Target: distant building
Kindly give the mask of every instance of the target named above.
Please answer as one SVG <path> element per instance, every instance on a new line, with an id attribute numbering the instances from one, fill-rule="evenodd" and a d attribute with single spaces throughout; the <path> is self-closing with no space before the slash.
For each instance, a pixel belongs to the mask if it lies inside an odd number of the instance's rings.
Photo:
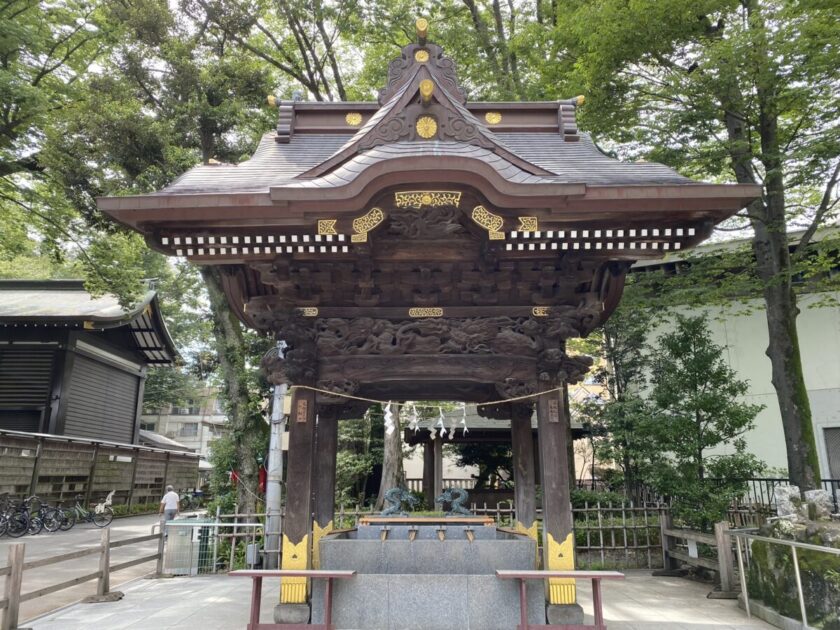
<path id="1" fill-rule="evenodd" d="M 211 450 L 210 443 L 223 435 L 228 431 L 227 424 L 228 420 L 218 396 L 218 391 L 212 388 L 207 388 L 194 398 L 186 401 L 181 405 L 169 405 L 160 410 L 144 409 L 141 418 L 140 425 L 141 429 L 159 434 L 177 442 L 198 453 L 206 460 Z"/>
<path id="2" fill-rule="evenodd" d="M 92 296 L 78 280 L 24 281 L 0 280 L 0 451 L 4 465 L 0 469 L 0 492 L 23 496 L 36 493 L 48 501 L 71 501 L 80 493 L 88 501 L 100 498 L 114 490 L 114 503 L 156 504 L 168 483 L 181 490 L 199 486 L 199 457 L 175 441 L 141 430 L 140 413 L 148 365 L 172 365 L 178 356 L 160 313 L 157 295 L 150 289 L 132 309 L 124 310 L 115 295 Z"/>
<path id="3" fill-rule="evenodd" d="M 0 284 L 0 429 L 69 436 L 139 445 L 140 411 L 147 365 L 172 365 L 178 355 L 161 316 L 156 292 L 151 290 L 131 309 L 125 312 L 115 295 L 92 296 L 78 280 L 17 281 L 3 280 Z"/>
<path id="4" fill-rule="evenodd" d="M 749 390 L 744 397 L 745 402 L 764 405 L 764 410 L 758 415 L 754 429 L 744 434 L 748 451 L 763 460 L 767 466 L 776 469 L 787 469 L 787 458 L 781 416 L 775 390 L 772 384 L 771 363 L 765 352 L 768 345 L 768 331 L 764 301 L 758 297 L 743 304 L 739 302 L 728 305 L 700 305 L 681 307 L 679 312 L 691 315 L 707 313 L 714 343 L 726 347 L 725 359 L 738 378 L 749 382 Z M 825 479 L 840 480 L 840 291 L 818 292 L 808 291 L 804 283 L 800 283 L 799 305 L 800 311 L 797 322 L 800 351 L 806 386 L 810 402 L 821 475 Z M 639 273 L 660 269 L 676 271 L 675 265 L 689 261 L 692 256 L 725 252 L 747 244 L 742 240 L 700 246 L 690 255 L 637 263 L 630 272 Z M 829 228 L 818 231 L 814 241 L 840 238 L 840 229 Z M 666 330 L 662 327 L 651 332 L 651 344 Z M 836 276 L 840 269 L 833 269 L 828 273 Z M 796 241 L 797 234 L 792 234 L 792 242 Z"/>

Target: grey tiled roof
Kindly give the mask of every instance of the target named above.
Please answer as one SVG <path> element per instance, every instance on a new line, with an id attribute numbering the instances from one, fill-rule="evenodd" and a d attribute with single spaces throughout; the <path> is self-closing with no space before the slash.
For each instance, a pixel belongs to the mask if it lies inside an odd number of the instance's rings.
<path id="1" fill-rule="evenodd" d="M 496 133 L 498 141 L 525 160 L 554 173 L 556 177 L 531 175 L 491 151 L 467 144 L 434 141 L 419 143 L 404 142 L 381 146 L 362 152 L 324 177 L 320 185 L 333 185 L 352 180 L 356 174 L 371 164 L 391 157 L 413 155 L 466 155 L 489 162 L 506 180 L 524 183 L 584 183 L 592 185 L 632 185 L 689 184 L 693 182 L 660 163 L 622 163 L 602 153 L 585 133 L 578 142 L 566 142 L 558 133 Z M 253 157 L 238 165 L 201 165 L 193 168 L 157 194 L 176 194 L 264 192 L 273 186 L 288 184 L 298 175 L 325 161 L 349 141 L 347 134 L 294 134 L 289 143 L 277 143 L 272 132 L 264 135 Z M 296 180 L 297 184 L 318 180 Z"/>

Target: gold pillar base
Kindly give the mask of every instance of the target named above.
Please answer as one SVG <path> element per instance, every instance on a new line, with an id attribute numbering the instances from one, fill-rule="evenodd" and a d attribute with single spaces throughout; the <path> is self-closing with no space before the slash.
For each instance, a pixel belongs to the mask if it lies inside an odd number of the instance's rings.
<path id="1" fill-rule="evenodd" d="M 546 536 L 547 546 L 544 556 L 547 570 L 574 570 L 574 534 L 570 532 L 561 543 L 557 542 L 551 534 L 547 532 Z M 576 580 L 568 578 L 553 578 L 548 580 L 548 599 L 550 604 L 576 604 Z"/>
<path id="2" fill-rule="evenodd" d="M 296 544 L 291 542 L 288 536 L 283 534 L 281 569 L 300 569 L 304 570 L 309 568 L 309 535 L 304 536 L 302 540 Z M 281 578 L 280 604 L 302 604 L 307 602 L 308 586 L 307 578 Z"/>

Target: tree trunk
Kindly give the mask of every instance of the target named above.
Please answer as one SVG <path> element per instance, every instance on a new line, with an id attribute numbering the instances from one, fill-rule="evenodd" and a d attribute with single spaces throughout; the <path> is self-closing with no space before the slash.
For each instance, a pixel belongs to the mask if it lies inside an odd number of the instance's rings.
<path id="1" fill-rule="evenodd" d="M 381 482 L 374 510 L 382 510 L 385 492 L 391 488 L 404 486 L 404 478 L 402 458 L 402 434 L 399 416 L 400 406 L 393 403 L 392 411 L 395 430 L 389 436 L 386 430 L 384 435 L 383 464 Z"/>
<path id="2" fill-rule="evenodd" d="M 747 210 L 754 233 L 752 245 L 756 259 L 758 276 L 762 280 L 769 339 L 766 353 L 771 362 L 773 385 L 776 391 L 785 438 L 790 480 L 802 490 L 816 488 L 820 481 L 818 461 L 810 405 L 802 368 L 796 323 L 798 313 L 797 300 L 791 281 L 792 272 L 786 221 L 785 187 L 782 158 L 777 131 L 778 117 L 775 99 L 779 99 L 775 85 L 776 76 L 772 68 L 766 67 L 757 89 L 760 113 L 758 127 L 761 144 L 760 158 L 764 167 L 764 198 L 752 202 Z M 751 163 L 753 154 L 743 111 L 744 98 L 738 85 L 731 85 L 721 96 L 732 167 L 739 183 L 758 184 Z M 748 3 L 753 28 L 767 28 L 758 20 L 756 4 Z"/>
<path id="3" fill-rule="evenodd" d="M 246 349 L 240 322 L 230 308 L 222 288 L 221 269 L 217 266 L 200 266 L 200 273 L 207 287 L 213 319 L 216 347 L 222 378 L 222 395 L 226 403 L 226 411 L 238 462 L 237 506 L 244 513 L 254 513 L 256 509 L 256 495 L 258 488 L 258 465 L 256 459 L 256 449 L 258 445 L 259 426 L 250 410 L 250 403 L 245 366 Z"/>
<path id="4" fill-rule="evenodd" d="M 796 323 L 798 312 L 797 299 L 790 281 L 790 265 L 786 233 L 767 229 L 764 225 L 756 222 L 753 246 L 758 263 L 759 273 L 764 285 L 764 294 L 769 340 L 766 352 L 772 367 L 772 382 L 776 392 L 783 425 L 790 480 L 801 490 L 814 489 L 820 484 L 819 467 L 810 404 L 802 367 Z"/>

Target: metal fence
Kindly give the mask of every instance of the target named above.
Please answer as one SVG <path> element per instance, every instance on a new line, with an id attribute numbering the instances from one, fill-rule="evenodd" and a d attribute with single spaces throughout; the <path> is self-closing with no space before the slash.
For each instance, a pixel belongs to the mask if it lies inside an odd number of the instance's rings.
<path id="1" fill-rule="evenodd" d="M 748 618 L 752 616 L 750 604 L 750 591 L 748 587 L 751 555 L 753 553 L 752 544 L 756 543 L 788 547 L 791 555 L 791 562 L 794 572 L 796 590 L 799 607 L 800 619 L 804 628 L 810 628 L 808 617 L 802 577 L 803 568 L 800 564 L 799 552 L 809 552 L 836 556 L 840 559 L 840 549 L 814 545 L 795 541 L 772 538 L 757 535 L 754 531 L 731 531 L 730 534 L 735 542 L 739 578 L 744 605 Z M 831 578 L 825 576 L 826 582 Z"/>
<path id="2" fill-rule="evenodd" d="M 217 573 L 237 569 L 254 568 L 261 564 L 261 550 L 264 540 L 264 524 L 259 522 L 224 522 L 220 520 L 184 519 L 170 521 L 165 524 L 165 540 L 162 573 L 168 575 L 192 576 Z"/>
<path id="3" fill-rule="evenodd" d="M 749 478 L 743 480 L 745 487 L 744 493 L 734 501 L 731 507 L 731 511 L 746 510 L 752 510 L 769 515 L 774 515 L 776 502 L 775 491 L 777 487 L 792 485 L 788 478 Z M 657 493 L 650 487 L 640 483 L 628 491 L 628 495 L 635 499 L 640 503 L 670 503 L 670 499 Z M 835 512 L 840 512 L 840 479 L 823 479 L 820 486 L 831 495 Z M 710 484 L 716 484 L 731 483 L 732 480 L 709 478 L 705 481 Z M 745 527 L 749 523 L 744 523 Z"/>

